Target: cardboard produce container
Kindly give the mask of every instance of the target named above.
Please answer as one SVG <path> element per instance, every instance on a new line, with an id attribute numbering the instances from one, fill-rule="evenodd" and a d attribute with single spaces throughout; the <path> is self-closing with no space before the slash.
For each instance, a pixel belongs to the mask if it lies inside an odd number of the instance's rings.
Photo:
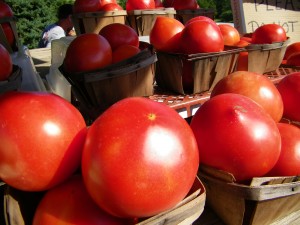
<path id="1" fill-rule="evenodd" d="M 226 76 L 230 73 L 234 71 L 238 56 L 242 49 L 234 49 L 220 52 L 212 53 L 185 54 L 157 52 L 158 60 L 156 64 L 156 81 L 158 86 L 163 90 L 168 91 L 172 91 L 176 93 L 182 94 L 186 94 L 183 87 L 182 80 L 183 68 L 183 64 L 190 61 L 192 68 L 192 75 L 194 80 L 194 84 L 193 89 L 190 93 L 199 93 L 212 90 L 212 89 L 219 80 Z"/>
<path id="2" fill-rule="evenodd" d="M 104 11 L 84 13 L 73 14 L 72 16 L 72 20 L 73 22 L 76 35 L 78 35 L 86 33 L 96 33 L 98 34 L 101 29 L 108 24 L 117 23 L 125 24 L 126 20 L 126 16 L 127 14 L 126 10 L 119 10 L 115 11 Z"/>
<path id="3" fill-rule="evenodd" d="M 176 13 L 175 18 L 181 22 L 181 23 L 185 24 L 189 19 L 199 16 L 205 16 L 211 18 L 213 21 L 214 19 L 214 15 L 215 11 L 212 9 L 205 9 L 199 8 L 201 9 L 185 10 L 176 10 Z"/>
<path id="4" fill-rule="evenodd" d="M 93 120 L 98 117 L 99 114 L 116 102 L 126 97 L 143 96 L 148 96 L 153 94 L 154 73 L 155 71 L 154 67 L 157 60 L 157 57 L 150 44 L 142 42 L 140 43 L 141 52 L 130 58 L 95 71 L 73 74 L 69 74 L 64 71 L 62 66 L 60 66 L 60 71 L 72 86 L 72 92 L 77 100 L 81 109 L 83 114 Z"/>
<path id="5" fill-rule="evenodd" d="M 281 64 L 288 44 L 289 44 L 290 40 L 290 39 L 285 40 L 287 41 L 270 44 L 251 44 L 245 47 L 245 48 L 248 53 L 248 71 L 260 73 L 266 73 L 278 69 Z"/>
<path id="6" fill-rule="evenodd" d="M 151 30 L 153 26 L 157 16 L 161 16 L 173 18 L 175 17 L 176 11 L 172 8 L 163 8 L 161 9 L 157 9 L 139 10 L 135 10 L 127 11 L 127 15 L 126 24 L 133 28 L 137 33 L 140 36 L 149 36 Z"/>
<path id="7" fill-rule="evenodd" d="M 265 225 L 269 224 L 284 225 L 297 221 L 299 225 L 300 219 L 300 178 L 296 176 L 288 177 L 263 177 L 253 178 L 250 184 L 242 184 L 236 183 L 234 178 L 231 174 L 202 165 L 200 167 L 198 175 L 206 188 L 207 194 L 207 203 L 219 217 L 223 220 L 225 224 L 232 225 Z"/>
<path id="8" fill-rule="evenodd" d="M 16 65 L 13 65 L 13 70 L 11 74 L 8 78 L 7 80 L 1 81 L 0 82 L 0 94 L 10 91 L 19 90 L 21 86 L 22 82 L 22 68 Z"/>
<path id="9" fill-rule="evenodd" d="M 201 181 L 196 177 L 193 185 L 190 191 L 186 197 L 173 208 L 165 212 L 163 212 L 152 217 L 141 219 L 137 223 L 136 225 L 175 225 L 179 224 L 184 225 L 189 225 L 199 218 L 204 210 L 205 203 L 206 197 L 206 191 Z M 4 188 L 4 212 L 1 212 L 0 211 L 0 216 L 3 213 L 5 220 L 5 225 L 31 225 L 35 210 L 39 202 L 43 196 L 44 192 L 26 192 L 14 189 L 6 185 Z"/>
<path id="10" fill-rule="evenodd" d="M 3 17 L 5 18 L 0 18 L 0 23 L 1 25 L 6 24 L 10 26 L 14 40 L 14 43 L 11 43 L 10 45 L 9 41 L 6 36 L 4 30 L 2 26 L 0 26 L 0 43 L 6 48 L 9 53 L 12 53 L 22 49 L 18 34 L 16 24 L 16 18 L 14 17 Z"/>

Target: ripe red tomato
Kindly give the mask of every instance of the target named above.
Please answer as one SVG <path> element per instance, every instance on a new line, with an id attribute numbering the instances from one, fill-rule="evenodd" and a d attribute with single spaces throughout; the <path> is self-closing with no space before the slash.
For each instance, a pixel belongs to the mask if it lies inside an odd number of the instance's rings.
<path id="1" fill-rule="evenodd" d="M 49 93 L 12 91 L 0 95 L 0 178 L 9 185 L 20 190 L 31 191 L 39 191 L 46 190 L 62 182 L 66 179 L 79 168 L 82 151 L 86 133 L 86 125 L 82 116 L 76 108 L 66 100 L 54 94 Z"/>
<path id="2" fill-rule="evenodd" d="M 155 9 L 155 1 L 153 0 L 127 0 L 126 2 L 126 6 L 125 6 L 127 11 L 136 10 L 151 9 Z"/>
<path id="3" fill-rule="evenodd" d="M 81 175 L 72 176 L 72 177 L 60 185 L 53 188 L 45 193 L 37 207 L 34 216 L 33 221 L 33 225 L 81 225 L 86 224 L 119 225 L 133 224 L 133 221 L 128 220 L 115 217 L 105 212 L 98 207 L 91 198 L 86 190 Z"/>
<path id="4" fill-rule="evenodd" d="M 11 75 L 13 68 L 13 64 L 12 59 L 9 53 L 5 47 L 0 43 L 0 81 L 2 81 L 7 80 L 10 75 Z"/>
<path id="5" fill-rule="evenodd" d="M 295 176 L 300 174 L 300 157 L 299 159 L 300 151 L 300 129 L 297 127 L 291 124 L 285 123 L 277 123 L 281 137 L 281 151 L 280 156 L 277 162 L 270 172 L 269 171 L 268 176 Z"/>
<path id="6" fill-rule="evenodd" d="M 129 97 L 116 103 L 99 116 L 89 128 L 82 156 L 82 173 L 87 190 L 98 205 L 107 212 L 120 217 L 146 217 L 154 215 L 173 207 L 183 199 L 190 189 L 196 176 L 199 164 L 199 155 L 196 141 L 192 131 L 188 124 L 176 111 L 165 105 L 143 97 Z"/>
<path id="7" fill-rule="evenodd" d="M 175 18 L 164 17 L 162 16 L 157 16 L 157 17 L 151 30 L 149 36 L 150 43 L 152 44 L 157 51 L 167 52 L 171 52 L 175 53 L 180 51 L 180 44 L 181 32 L 185 26 Z"/>
<path id="8" fill-rule="evenodd" d="M 155 2 L 155 8 L 160 8 L 164 7 L 162 1 L 160 0 L 154 0 Z"/>
<path id="9" fill-rule="evenodd" d="M 220 24 L 218 25 L 220 29 L 223 36 L 224 44 L 224 45 L 231 46 L 236 46 L 240 40 L 240 35 L 237 29 L 234 27 L 228 24 Z"/>
<path id="10" fill-rule="evenodd" d="M 224 50 L 224 43 L 222 34 L 219 28 L 214 25 L 210 22 L 206 21 L 202 21 L 198 20 L 200 21 L 195 21 L 185 26 L 182 31 L 181 40 L 181 47 L 183 52 L 187 54 L 202 53 L 219 52 Z"/>
<path id="11" fill-rule="evenodd" d="M 245 41 L 249 43 L 252 43 L 252 37 L 250 36 L 251 37 L 247 36 L 244 36 L 240 37 L 240 39 Z"/>
<path id="12" fill-rule="evenodd" d="M 12 17 L 14 15 L 12 10 L 10 6 L 6 3 L 4 1 L 0 1 L 0 18 L 7 17 Z"/>
<path id="13" fill-rule="evenodd" d="M 286 65 L 295 66 L 300 66 L 300 51 L 298 52 L 297 52 L 289 56 L 286 61 Z"/>
<path id="14" fill-rule="evenodd" d="M 66 53 L 64 61 L 64 67 L 65 71 L 70 73 L 83 72 L 95 70 L 106 66 L 112 64 L 112 50 L 110 45 L 106 38 L 100 35 L 92 33 L 86 33 L 76 37 L 71 43 L 68 47 Z"/>
<path id="15" fill-rule="evenodd" d="M 113 51 L 114 50 L 118 47 L 122 45 L 127 44 L 134 46 L 139 47 L 139 38 L 137 32 L 131 27 L 125 24 L 117 23 L 113 23 L 105 26 L 100 30 L 99 34 L 106 38 L 110 44 L 110 45 Z"/>
<path id="16" fill-rule="evenodd" d="M 15 44 L 15 37 L 12 29 L 9 23 L 5 23 L 1 24 L 1 25 L 7 40 L 10 46 L 13 47 Z"/>
<path id="17" fill-rule="evenodd" d="M 240 39 L 235 45 L 235 46 L 240 47 L 245 47 L 249 45 L 251 43 L 243 39 Z"/>
<path id="18" fill-rule="evenodd" d="M 281 95 L 283 102 L 284 106 L 284 110 L 283 115 L 285 118 L 297 121 L 300 121 L 300 106 L 299 102 L 300 90 L 300 72 L 295 72 L 287 75 L 277 84 L 277 87 Z"/>
<path id="19" fill-rule="evenodd" d="M 112 63 L 116 63 L 129 58 L 132 57 L 140 52 L 140 49 L 138 47 L 130 45 L 121 45 L 113 51 L 112 56 Z"/>
<path id="20" fill-rule="evenodd" d="M 176 10 L 189 10 L 198 9 L 199 7 L 199 6 L 196 0 L 184 0 L 186 1 L 178 0 L 173 0 L 172 2 L 171 0 L 171 5 L 168 7 L 172 7 Z"/>
<path id="21" fill-rule="evenodd" d="M 109 3 L 104 5 L 99 9 L 102 11 L 110 11 L 123 10 L 122 6 L 116 3 Z"/>
<path id="22" fill-rule="evenodd" d="M 287 40 L 286 32 L 282 26 L 275 24 L 266 24 L 259 27 L 253 32 L 252 37 L 252 43 L 255 44 L 271 44 L 275 42 L 282 42 Z"/>
<path id="23" fill-rule="evenodd" d="M 248 52 L 244 51 L 246 52 L 240 52 L 238 58 L 237 62 L 236 71 L 248 71 Z"/>
<path id="24" fill-rule="evenodd" d="M 78 13 L 93 12 L 100 11 L 101 5 L 101 1 L 99 0 L 75 0 L 73 7 L 73 11 L 74 13 Z"/>
<path id="25" fill-rule="evenodd" d="M 261 107 L 248 97 L 239 94 L 229 93 L 225 93 L 214 97 L 205 102 L 196 112 L 191 121 L 191 127 L 197 140 L 200 155 L 201 159 L 201 163 L 226 171 L 233 174 L 237 181 L 245 181 L 254 177 L 262 176 L 271 170 L 279 158 L 281 141 L 279 132 L 276 123 Z"/>
<path id="26" fill-rule="evenodd" d="M 236 71 L 221 79 L 214 87 L 211 93 L 211 97 L 221 94 L 226 93 L 232 93 L 241 94 L 250 98 L 260 105 L 277 123 L 282 118 L 283 112 L 283 102 L 280 94 L 278 90 L 272 81 L 265 76 L 261 74 L 256 73 L 247 71 Z"/>
<path id="27" fill-rule="evenodd" d="M 206 21 L 211 23 L 215 25 L 215 26 L 219 26 L 215 23 L 215 21 L 208 17 L 204 16 L 198 16 L 194 17 L 186 21 L 185 26 L 186 26 L 191 23 L 195 21 Z"/>
<path id="28" fill-rule="evenodd" d="M 114 4 L 118 4 L 117 0 L 99 0 L 101 7 L 102 7 L 107 4 L 114 3 Z"/>
<path id="29" fill-rule="evenodd" d="M 291 55 L 295 53 L 300 52 L 300 42 L 295 42 L 287 46 L 284 56 L 283 60 L 284 59 L 285 60 Z"/>

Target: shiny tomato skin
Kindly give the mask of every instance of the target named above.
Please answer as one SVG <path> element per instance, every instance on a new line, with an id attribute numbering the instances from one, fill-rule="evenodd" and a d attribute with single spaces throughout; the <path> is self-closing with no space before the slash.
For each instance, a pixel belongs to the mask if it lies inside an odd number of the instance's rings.
<path id="1" fill-rule="evenodd" d="M 240 35 L 237 29 L 234 27 L 228 24 L 220 24 L 218 25 L 221 31 L 223 37 L 224 43 L 224 45 L 231 46 L 236 46 L 240 40 Z"/>
<path id="2" fill-rule="evenodd" d="M 293 120 L 298 121 L 300 121 L 300 106 L 299 102 L 300 90 L 300 72 L 294 72 L 287 75 L 282 79 L 280 81 L 277 85 L 277 89 L 278 89 L 281 95 L 283 101 L 284 107 L 283 117 Z"/>
<path id="3" fill-rule="evenodd" d="M 74 175 L 67 180 L 63 183 L 47 191 L 39 203 L 35 212 L 33 219 L 33 225 L 91 225 L 95 224 L 108 225 L 119 225 L 134 224 L 128 220 L 117 218 L 105 212 L 98 207 L 91 198 L 86 190 L 81 175 Z"/>
<path id="4" fill-rule="evenodd" d="M 101 208 L 115 216 L 122 217 L 138 218 L 152 216 L 173 207 L 185 197 L 191 187 L 196 176 L 199 164 L 199 157 L 197 145 L 194 135 L 187 122 L 174 110 L 150 99 L 139 97 L 130 97 L 117 102 L 104 112 L 89 128 L 82 156 L 82 174 L 88 191 L 94 200 Z"/>
<path id="5" fill-rule="evenodd" d="M 283 101 L 279 92 L 274 83 L 265 76 L 261 74 L 256 73 L 247 71 L 236 71 L 221 79 L 214 87 L 211 93 L 211 97 L 221 94 L 226 93 L 232 93 L 241 94 L 250 98 L 260 105 L 277 123 L 282 118 L 283 112 Z"/>
<path id="6" fill-rule="evenodd" d="M 0 178 L 9 185 L 20 190 L 31 191 L 41 191 L 49 189 L 62 182 L 75 172 L 79 168 L 82 150 L 86 133 L 86 125 L 82 116 L 78 110 L 66 100 L 54 94 L 38 92 L 28 92 L 16 91 L 14 92 L 8 92 L 0 96 Z"/>
<path id="7" fill-rule="evenodd" d="M 155 0 L 155 8 L 160 8 L 164 7 L 162 1 L 160 0 Z"/>
<path id="8" fill-rule="evenodd" d="M 300 156 L 299 158 L 300 152 L 300 131 L 299 127 L 297 127 L 291 124 L 285 123 L 278 123 L 277 126 L 278 126 L 281 137 L 281 151 L 280 156 L 277 162 L 270 172 L 269 171 L 268 176 L 296 176 L 300 174 Z"/>
<path id="9" fill-rule="evenodd" d="M 104 5 L 99 9 L 102 11 L 112 11 L 123 10 L 122 6 L 116 3 L 108 3 Z"/>
<path id="10" fill-rule="evenodd" d="M 8 78 L 11 74 L 13 70 L 13 64 L 11 56 L 5 47 L 1 44 L 0 45 L 0 81 L 3 81 L 8 79 Z"/>
<path id="11" fill-rule="evenodd" d="M 206 21 L 211 23 L 217 26 L 218 26 L 215 22 L 215 21 L 208 17 L 204 16 L 196 16 L 186 21 L 185 26 L 186 26 L 190 23 L 191 23 L 195 21 Z"/>
<path id="12" fill-rule="evenodd" d="M 110 65 L 112 62 L 112 50 L 110 45 L 106 38 L 100 35 L 92 33 L 86 33 L 78 36 L 71 42 L 67 49 L 64 61 L 64 68 L 66 72 L 72 73 L 85 72 L 95 70 Z"/>
<path id="13" fill-rule="evenodd" d="M 286 65 L 295 66 L 300 66 L 300 51 L 298 52 L 297 52 L 289 56 L 286 61 Z"/>
<path id="14" fill-rule="evenodd" d="M 287 46 L 284 56 L 283 60 L 284 59 L 285 60 L 291 55 L 295 53 L 300 52 L 300 42 L 295 42 Z"/>
<path id="15" fill-rule="evenodd" d="M 222 34 L 219 28 L 207 21 L 195 21 L 185 26 L 182 31 L 181 40 L 181 49 L 184 53 L 189 54 L 202 53 L 219 52 L 224 50 L 224 43 Z"/>
<path id="16" fill-rule="evenodd" d="M 168 52 L 173 52 L 171 53 L 180 52 L 181 33 L 184 28 L 184 26 L 181 22 L 174 18 L 165 17 L 161 16 L 157 16 L 157 17 L 151 30 L 149 36 L 150 43 L 152 44 L 157 51 Z"/>
<path id="17" fill-rule="evenodd" d="M 155 9 L 155 1 L 153 0 L 127 0 L 125 6 L 127 11 L 136 10 L 151 9 Z"/>
<path id="18" fill-rule="evenodd" d="M 275 42 L 282 42 L 287 40 L 286 32 L 282 26 L 275 24 L 266 24 L 259 27 L 253 32 L 252 37 L 252 43 L 255 44 L 271 44 Z"/>
<path id="19" fill-rule="evenodd" d="M 199 154 L 201 158 L 201 163 L 233 174 L 237 182 L 249 180 L 254 177 L 263 176 L 271 170 L 279 158 L 281 141 L 279 132 L 276 123 L 261 107 L 248 97 L 238 94 L 230 93 L 226 93 L 214 97 L 205 102 L 196 112 L 191 121 L 191 127 L 197 140 L 199 150 Z"/>
<path id="20" fill-rule="evenodd" d="M 101 6 L 101 1 L 99 0 L 75 0 L 73 7 L 73 12 L 76 13 L 96 12 L 100 10 Z"/>
<path id="21" fill-rule="evenodd" d="M 14 14 L 11 8 L 8 4 L 3 1 L 0 1 L 0 18 L 7 17 L 12 17 Z"/>
<path id="22" fill-rule="evenodd" d="M 131 27 L 125 24 L 117 23 L 113 23 L 105 26 L 100 30 L 99 34 L 106 38 L 110 45 L 113 51 L 117 48 L 122 45 L 127 44 L 134 46 L 139 47 L 139 38 L 137 32 Z"/>
<path id="23" fill-rule="evenodd" d="M 114 3 L 114 4 L 118 4 L 117 0 L 99 0 L 100 4 L 100 7 L 102 7 L 107 4 Z"/>
<path id="24" fill-rule="evenodd" d="M 169 7 L 173 7 L 176 10 L 189 10 L 198 9 L 199 7 L 199 6 L 196 0 L 184 0 L 186 1 L 178 0 L 173 0 L 171 6 Z"/>
<path id="25" fill-rule="evenodd" d="M 113 51 L 112 58 L 112 63 L 116 63 L 134 56 L 140 52 L 140 49 L 138 47 L 130 45 L 121 45 Z"/>

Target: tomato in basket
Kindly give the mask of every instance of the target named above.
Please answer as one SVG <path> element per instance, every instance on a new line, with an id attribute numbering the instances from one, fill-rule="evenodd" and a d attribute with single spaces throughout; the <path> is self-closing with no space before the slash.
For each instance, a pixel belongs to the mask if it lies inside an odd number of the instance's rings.
<path id="1" fill-rule="evenodd" d="M 125 6 L 127 11 L 136 10 L 142 10 L 151 9 L 155 9 L 155 1 L 153 0 L 127 0 L 126 2 L 126 6 Z"/>
<path id="2" fill-rule="evenodd" d="M 288 57 L 286 61 L 286 65 L 295 66 L 300 66 L 300 51 L 298 52 L 297 52 L 293 54 L 292 54 Z"/>
<path id="3" fill-rule="evenodd" d="M 188 193 L 196 177 L 199 164 L 199 157 L 197 144 L 192 131 L 187 122 L 173 109 L 165 105 L 143 97 L 131 97 L 118 101 L 97 118 L 89 128 L 82 156 L 82 173 L 87 190 L 97 204 L 106 211 L 116 216 L 123 217 L 148 217 L 172 208 L 182 200 Z"/>
<path id="4" fill-rule="evenodd" d="M 263 176 L 271 170 L 276 163 L 280 154 L 281 140 L 279 131 L 276 122 L 264 111 L 262 107 L 249 98 L 240 94 L 230 93 L 226 93 L 215 96 L 204 103 L 196 112 L 191 121 L 190 125 L 196 137 L 202 164 L 210 166 L 233 174 L 238 182 L 243 182 L 251 179 L 255 177 Z"/>
<path id="5" fill-rule="evenodd" d="M 287 40 L 286 32 L 284 28 L 281 26 L 277 24 L 264 24 L 256 29 L 253 33 L 252 36 L 252 43 L 255 44 L 271 44 L 275 42 L 282 42 Z"/>
<path id="6" fill-rule="evenodd" d="M 240 35 L 237 29 L 234 27 L 228 24 L 220 24 L 218 25 L 221 31 L 223 37 L 224 43 L 224 45 L 231 46 L 235 46 L 239 43 L 240 39 Z"/>
<path id="7" fill-rule="evenodd" d="M 287 46 L 284 56 L 283 60 L 284 59 L 285 60 L 291 55 L 295 53 L 300 52 L 300 42 L 295 42 Z"/>
<path id="8" fill-rule="evenodd" d="M 10 45 L 12 48 L 15 43 L 15 37 L 13 33 L 13 31 L 9 23 L 2 23 L 1 25 L 7 40 Z M 14 14 L 11 8 L 8 4 L 3 1 L 0 1 L 0 18 L 8 17 L 12 17 Z"/>
<path id="9" fill-rule="evenodd" d="M 117 3 L 109 3 L 104 5 L 99 9 L 102 11 L 112 11 L 123 10 L 122 6 Z"/>
<path id="10" fill-rule="evenodd" d="M 115 49 L 112 53 L 112 63 L 116 63 L 134 56 L 140 52 L 141 51 L 138 47 L 125 44 L 127 45 L 122 45 Z"/>
<path id="11" fill-rule="evenodd" d="M 74 13 L 78 13 L 95 12 L 100 11 L 101 5 L 101 1 L 97 0 L 75 0 L 73 7 L 73 11 Z"/>
<path id="12" fill-rule="evenodd" d="M 13 64 L 12 59 L 9 53 L 5 47 L 1 44 L 0 45 L 0 81 L 2 81 L 7 80 L 9 76 L 10 76 L 13 70 Z"/>

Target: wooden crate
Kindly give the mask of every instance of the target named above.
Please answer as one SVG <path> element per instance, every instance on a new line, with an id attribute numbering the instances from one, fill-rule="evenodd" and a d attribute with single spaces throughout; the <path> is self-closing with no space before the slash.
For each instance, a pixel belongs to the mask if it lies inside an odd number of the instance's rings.
<path id="1" fill-rule="evenodd" d="M 149 36 L 151 30 L 157 17 L 158 16 L 162 16 L 167 17 L 174 18 L 176 11 L 172 8 L 161 8 L 163 9 L 159 9 L 139 10 L 132 10 L 127 12 L 127 15 L 126 24 L 133 28 L 137 33 L 140 36 Z"/>
<path id="2" fill-rule="evenodd" d="M 189 225 L 193 223 L 202 213 L 204 209 L 206 197 L 206 191 L 201 181 L 196 177 L 193 185 L 190 191 L 186 197 L 173 208 L 167 211 L 145 219 L 141 219 L 136 225 L 175 225 L 179 224 L 184 225 Z M 43 196 L 44 192 L 27 192 L 18 190 L 11 187 L 5 184 L 4 189 L 4 217 L 6 221 L 4 225 L 31 225 L 35 210 L 39 202 Z M 2 212 L 0 212 L 0 216 L 2 217 Z"/>
<path id="3" fill-rule="evenodd" d="M 212 89 L 219 80 L 226 76 L 230 73 L 234 71 L 239 52 L 243 50 L 239 48 L 215 53 L 203 53 L 187 55 L 187 54 L 172 53 L 158 52 L 157 53 L 158 60 L 156 64 L 156 81 L 158 86 L 163 90 L 168 91 L 172 91 L 176 93 L 182 94 L 199 93 L 212 90 Z M 193 89 L 189 92 L 185 92 L 182 81 L 183 68 L 185 63 L 190 63 L 193 80 Z"/>
<path id="4" fill-rule="evenodd" d="M 19 90 L 21 86 L 22 82 L 22 68 L 16 65 L 13 65 L 13 70 L 11 74 L 7 80 L 1 81 L 0 82 L 0 94 L 10 91 L 17 90 Z"/>
<path id="5" fill-rule="evenodd" d="M 108 24 L 117 23 L 125 24 L 126 20 L 127 13 L 126 10 L 116 10 L 118 11 L 96 12 L 80 13 L 72 15 L 72 20 L 73 22 L 76 35 L 78 35 L 86 33 L 96 33 L 98 34 L 101 29 Z"/>
<path id="6" fill-rule="evenodd" d="M 14 43 L 10 44 L 4 32 L 4 30 L 1 25 L 0 28 L 0 43 L 10 52 L 8 53 L 12 53 L 22 49 L 18 34 L 16 24 L 16 18 L 14 17 L 2 17 L 4 18 L 0 18 L 0 25 L 5 24 L 9 25 L 12 31 L 12 33 L 14 37 Z"/>
<path id="7" fill-rule="evenodd" d="M 222 220 L 228 225 L 267 225 L 271 224 L 284 225 L 288 224 L 300 218 L 300 178 L 296 176 L 294 177 L 269 177 L 253 178 L 251 183 L 247 184 L 242 184 L 236 183 L 234 178 L 231 174 L 202 165 L 198 174 L 206 189 L 207 193 L 207 203 Z"/>
<path id="8" fill-rule="evenodd" d="M 180 21 L 180 22 L 184 24 L 189 20 L 192 18 L 199 16 L 205 16 L 211 18 L 213 21 L 214 19 L 214 15 L 215 11 L 212 9 L 203 9 L 199 8 L 201 9 L 185 10 L 176 10 L 176 13 L 175 18 Z"/>

